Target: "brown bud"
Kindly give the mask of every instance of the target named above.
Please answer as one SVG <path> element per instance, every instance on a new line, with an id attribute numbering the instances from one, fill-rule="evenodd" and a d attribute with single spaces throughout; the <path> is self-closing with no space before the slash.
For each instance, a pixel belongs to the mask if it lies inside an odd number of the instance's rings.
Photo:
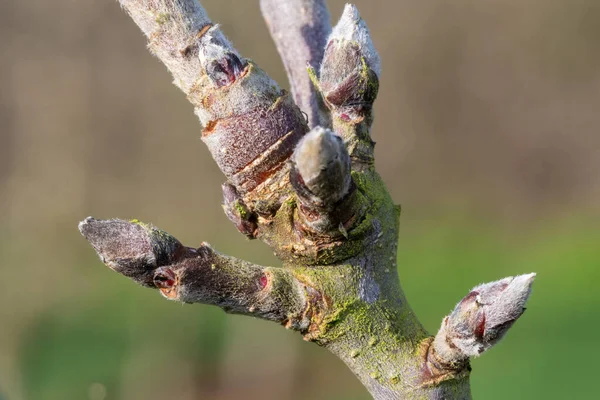
<path id="1" fill-rule="evenodd" d="M 315 126 L 299 143 L 292 157 L 292 167 L 290 171 L 290 182 L 296 193 L 299 201 L 299 212 L 300 220 L 304 231 L 327 235 L 333 238 L 348 237 L 347 229 L 351 229 L 354 223 L 364 211 L 363 203 L 357 190 L 351 179 L 351 170 L 350 157 L 342 139 L 330 130 Z"/>
<path id="2" fill-rule="evenodd" d="M 212 60 L 207 63 L 206 70 L 207 75 L 211 78 L 217 87 L 227 86 L 232 83 L 240 76 L 244 69 L 244 67 L 240 59 L 233 53 L 225 53 L 222 58 Z"/>

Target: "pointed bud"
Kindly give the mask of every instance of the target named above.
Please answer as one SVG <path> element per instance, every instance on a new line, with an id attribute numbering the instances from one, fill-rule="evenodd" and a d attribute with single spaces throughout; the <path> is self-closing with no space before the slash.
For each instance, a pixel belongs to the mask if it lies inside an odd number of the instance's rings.
<path id="1" fill-rule="evenodd" d="M 110 220 L 97 220 L 89 216 L 78 225 L 81 233 L 90 243 L 96 251 L 102 261 L 110 268 L 128 277 L 145 286 L 153 287 L 154 271 L 157 267 L 172 264 L 183 248 L 180 242 L 169 234 L 150 225 L 144 224 L 136 220 L 128 221 L 116 219 Z"/>
<path id="2" fill-rule="evenodd" d="M 535 273 L 511 277 L 497 281 L 480 285 L 472 289 L 470 293 L 458 303 L 453 312 L 445 319 L 435 340 L 436 351 L 444 353 L 442 349 L 451 344 L 451 348 L 458 349 L 464 357 L 470 357 L 477 356 L 497 343 L 525 310 L 525 304 L 530 294 Z"/>
<path id="3" fill-rule="evenodd" d="M 219 25 L 215 25 L 206 31 L 200 38 L 199 51 L 199 59 L 208 76 L 216 87 L 228 86 L 241 76 L 245 68 L 245 64 L 229 43 L 220 33 L 218 29 Z"/>
<path id="4" fill-rule="evenodd" d="M 319 85 L 321 91 L 328 104 L 344 120 L 358 120 L 370 110 L 378 92 L 378 79 L 381 71 L 380 58 L 374 47 L 367 27 L 354 5 L 347 4 L 339 21 L 333 29 L 326 46 L 323 60 L 320 68 Z"/>
<path id="5" fill-rule="evenodd" d="M 374 47 L 367 25 L 361 17 L 355 5 L 350 4 L 346 4 L 344 10 L 340 19 L 333 29 L 328 41 L 331 42 L 336 39 L 338 46 L 343 46 L 345 42 L 351 42 L 356 44 L 359 48 L 369 68 L 373 70 L 378 77 L 381 73 L 381 65 L 380 58 Z"/>
<path id="6" fill-rule="evenodd" d="M 351 184 L 350 169 L 350 158 L 342 139 L 331 131 L 320 127 L 315 127 L 298 143 L 293 155 L 293 161 L 297 179 L 291 179 L 296 188 L 299 184 L 309 190 L 308 196 L 320 206 L 332 206 L 348 193 Z"/>

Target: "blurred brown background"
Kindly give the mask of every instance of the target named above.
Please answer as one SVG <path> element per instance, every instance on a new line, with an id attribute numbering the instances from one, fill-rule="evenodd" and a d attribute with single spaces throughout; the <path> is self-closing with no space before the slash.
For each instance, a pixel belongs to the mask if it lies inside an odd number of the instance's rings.
<path id="1" fill-rule="evenodd" d="M 367 399 L 367 393 L 339 360 L 294 334 L 262 321 L 226 315 L 214 308 L 171 304 L 152 291 L 138 288 L 104 268 L 78 233 L 77 222 L 87 216 L 139 218 L 157 224 L 190 246 L 206 240 L 219 250 L 264 264 L 278 263 L 263 244 L 245 241 L 220 212 L 220 184 L 224 179 L 199 139 L 201 129 L 185 97 L 172 85 L 166 69 L 146 51 L 144 37 L 114 1 L 70 0 L 4 0 L 0 5 L 0 267 L 3 276 L 0 294 L 0 399 Z M 473 391 L 476 399 L 590 398 L 597 344 L 600 265 L 600 2 L 596 0 L 432 0 L 370 1 L 356 1 L 383 59 L 383 73 L 373 132 L 378 168 L 404 212 L 399 259 L 399 272 L 411 303 L 430 331 L 435 331 L 444 314 L 475 284 L 533 270 L 539 273 L 529 311 L 498 348 L 474 362 Z M 258 1 L 204 0 L 203 4 L 244 55 L 255 60 L 283 85 L 287 85 L 283 69 L 259 12 Z M 333 20 L 337 20 L 344 2 L 329 1 Z"/>

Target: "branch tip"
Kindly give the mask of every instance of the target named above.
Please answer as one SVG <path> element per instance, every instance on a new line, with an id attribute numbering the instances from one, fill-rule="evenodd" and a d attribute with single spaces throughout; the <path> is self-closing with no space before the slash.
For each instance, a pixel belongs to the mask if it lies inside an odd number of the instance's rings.
<path id="1" fill-rule="evenodd" d="M 344 122 L 357 123 L 363 121 L 366 117 L 370 119 L 371 109 L 377 95 L 381 70 L 381 64 L 379 56 L 373 45 L 368 28 L 354 5 L 347 4 L 339 21 L 335 26 L 327 42 L 319 73 L 319 88 L 327 105 L 335 116 Z"/>

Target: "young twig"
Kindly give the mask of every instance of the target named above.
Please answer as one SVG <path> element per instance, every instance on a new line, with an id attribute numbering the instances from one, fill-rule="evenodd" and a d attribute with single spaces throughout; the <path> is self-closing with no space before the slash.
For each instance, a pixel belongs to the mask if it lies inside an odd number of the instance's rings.
<path id="1" fill-rule="evenodd" d="M 318 125 L 327 126 L 329 117 L 325 111 L 322 100 L 315 90 L 306 71 L 307 65 L 316 67 L 320 65 L 323 57 L 326 41 L 331 31 L 330 17 L 329 12 L 324 0 L 261 0 L 260 5 L 262 13 L 281 57 L 289 79 L 293 98 L 302 111 L 307 114 L 310 128 Z"/>

